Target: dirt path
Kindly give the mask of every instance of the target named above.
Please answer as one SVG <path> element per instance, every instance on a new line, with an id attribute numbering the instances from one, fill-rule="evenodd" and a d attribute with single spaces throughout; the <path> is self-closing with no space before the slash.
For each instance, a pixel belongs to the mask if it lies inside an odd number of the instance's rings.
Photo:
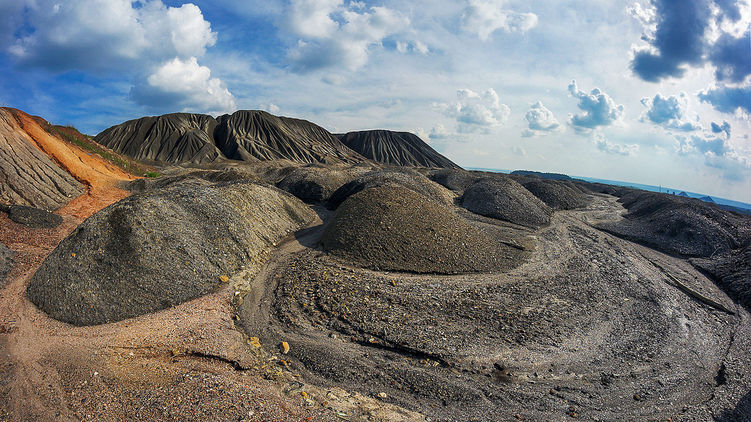
<path id="1" fill-rule="evenodd" d="M 534 233 L 536 249 L 527 264 L 506 273 L 453 276 L 413 275 L 362 270 L 332 259 L 315 248 L 323 227 L 312 228 L 281 244 L 266 268 L 250 281 L 250 293 L 243 298 L 240 315 L 247 331 L 267 344 L 289 343 L 292 368 L 301 371 L 310 382 L 325 386 L 340 385 L 377 399 L 423 413 L 436 420 L 494 420 L 519 417 L 529 420 L 564 420 L 574 415 L 594 420 L 690 419 L 717 416 L 734 408 L 749 389 L 747 358 L 739 352 L 738 333 L 749 329 L 749 315 L 688 263 L 595 230 L 588 223 L 619 217 L 623 210 L 614 198 L 601 196 L 587 210 L 556 213 L 551 225 Z M 731 315 L 679 288 L 676 281 L 710 301 L 735 312 Z"/>
<path id="2" fill-rule="evenodd" d="M 101 421 L 152 420 L 239 421 L 333 420 L 330 409 L 310 403 L 296 391 L 281 388 L 297 378 L 288 371 L 283 372 L 272 356 L 253 346 L 235 325 L 232 302 L 235 290 L 230 285 L 217 292 L 164 311 L 116 323 L 90 327 L 75 327 L 50 319 L 25 298 L 26 286 L 35 270 L 60 241 L 82 221 L 68 214 L 60 228 L 49 230 L 34 230 L 15 224 L 0 212 L 0 241 L 14 251 L 15 266 L 0 288 L 0 378 L 0 421 L 96 420 Z M 90 214 L 107 201 L 100 196 L 93 206 L 90 202 L 82 210 Z"/>

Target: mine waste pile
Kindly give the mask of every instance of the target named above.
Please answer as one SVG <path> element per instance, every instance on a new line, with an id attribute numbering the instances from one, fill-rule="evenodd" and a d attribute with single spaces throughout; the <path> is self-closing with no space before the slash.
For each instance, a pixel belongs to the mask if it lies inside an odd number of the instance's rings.
<path id="1" fill-rule="evenodd" d="M 751 218 L 699 200 L 531 173 L 501 174 L 463 170 L 408 134 L 376 131 L 334 135 L 311 123 L 255 111 L 217 117 L 183 114 L 138 119 L 106 130 L 94 139 L 113 151 L 154 166 L 161 177 L 125 180 L 116 186 L 128 194 L 81 221 L 66 217 L 60 228 L 26 229 L 61 234 L 36 265 L 10 270 L 30 252 L 16 253 L 10 235 L 0 239 L 0 277 L 6 278 L 3 296 L 24 295 L 28 300 L 5 302 L 18 316 L 4 315 L 0 344 L 12 359 L 0 367 L 1 416 L 44 415 L 44 405 L 67 417 L 113 420 L 132 411 L 144 418 L 228 420 L 424 420 L 436 421 L 563 420 L 687 420 L 748 421 L 751 411 Z M 26 145 L 11 156 L 0 156 L 5 166 L 32 161 L 56 183 L 44 185 L 17 177 L 13 186 L 28 186 L 27 208 L 5 208 L 1 214 L 51 225 L 46 214 L 35 214 L 29 207 L 53 210 L 86 188 Z M 43 352 L 33 352 L 33 335 L 54 343 Z M 96 362 L 77 379 L 74 368 Z M 1 142 L 26 142 L 18 136 L 1 138 Z M 12 203 L 13 193 L 6 189 L 3 199 Z"/>

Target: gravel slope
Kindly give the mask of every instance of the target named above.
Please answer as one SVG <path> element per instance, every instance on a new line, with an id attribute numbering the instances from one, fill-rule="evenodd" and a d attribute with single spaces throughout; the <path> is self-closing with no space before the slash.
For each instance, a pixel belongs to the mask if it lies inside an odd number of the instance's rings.
<path id="1" fill-rule="evenodd" d="M 209 163 L 226 159 L 249 161 L 285 159 L 300 163 L 313 163 L 362 162 L 364 158 L 341 143 L 337 138 L 321 127 L 304 120 L 275 116 L 259 110 L 242 110 L 217 117 L 199 114 L 178 113 L 132 120 L 109 128 L 95 137 L 97 142 L 119 152 L 140 160 L 151 160 L 172 163 Z"/>
<path id="2" fill-rule="evenodd" d="M 88 219 L 59 245 L 36 272 L 28 288 L 27 297 L 41 309 L 56 319 L 76 325 L 92 325 L 121 320 L 167 308 L 215 290 L 233 274 L 260 257 L 279 239 L 315 218 L 315 213 L 294 197 L 276 189 L 245 182 L 212 185 L 207 181 L 189 180 L 166 189 L 132 196 L 107 208 Z"/>
<path id="3" fill-rule="evenodd" d="M 592 229 L 590 222 L 617 218 L 619 206 L 612 201 L 599 196 L 587 210 L 557 212 L 548 227 L 536 231 L 537 248 L 528 262 L 506 273 L 441 276 L 370 271 L 342 264 L 314 249 L 316 232 L 291 239 L 258 278 L 251 281 L 252 293 L 242 301 L 240 317 L 249 333 L 259 333 L 265 343 L 289 342 L 291 365 L 303 370 L 307 380 L 324 385 L 339 385 L 420 412 L 435 421 L 558 420 L 573 418 L 596 420 L 708 420 L 726 415 L 732 420 L 742 420 L 751 383 L 747 340 L 742 334 L 749 330 L 750 314 L 735 305 L 720 289 L 686 262 Z M 733 311 L 733 315 L 696 300 L 675 284 L 674 279 Z"/>
<path id="4" fill-rule="evenodd" d="M 506 221 L 528 227 L 538 228 L 549 224 L 552 210 L 524 187 L 509 177 L 502 175 L 480 179 L 467 187 L 461 201 L 463 207 L 477 214 Z"/>
<path id="5" fill-rule="evenodd" d="M 457 215 L 449 208 L 407 188 L 396 186 L 383 186 L 363 190 L 351 196 L 339 206 L 331 222 L 323 233 L 322 242 L 324 250 L 362 266 L 381 270 L 448 274 L 508 269 L 519 264 L 525 254 L 518 249 L 511 247 L 494 238 L 491 231 L 472 224 Z"/>
<path id="6" fill-rule="evenodd" d="M 12 112 L 4 108 L 0 108 L 0 202 L 4 203 L 30 206 L 50 210 L 56 210 L 83 192 L 83 187 L 80 183 L 35 146 L 32 139 L 19 125 Z"/>
<path id="7" fill-rule="evenodd" d="M 436 151 L 417 136 L 408 132 L 397 132 L 386 130 L 368 130 L 366 131 L 359 131 L 336 135 L 344 144 L 361 155 L 376 162 L 391 165 L 436 168 L 460 168 L 456 164 Z"/>

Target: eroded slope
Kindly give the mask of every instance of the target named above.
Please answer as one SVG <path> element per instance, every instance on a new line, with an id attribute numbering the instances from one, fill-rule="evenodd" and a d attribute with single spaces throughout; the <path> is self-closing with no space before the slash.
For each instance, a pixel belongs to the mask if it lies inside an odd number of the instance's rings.
<path id="1" fill-rule="evenodd" d="M 397 132 L 386 130 L 368 130 L 366 131 L 359 131 L 336 135 L 344 144 L 361 155 L 379 163 L 401 166 L 444 168 L 460 168 L 456 164 L 436 151 L 414 134 L 406 132 Z"/>
<path id="2" fill-rule="evenodd" d="M 13 113 L 8 109 L 0 108 L 0 202 L 11 204 L 31 206 L 48 210 L 55 210 L 67 203 L 73 198 L 83 193 L 84 186 L 57 164 L 35 145 L 33 139 L 22 129 Z"/>

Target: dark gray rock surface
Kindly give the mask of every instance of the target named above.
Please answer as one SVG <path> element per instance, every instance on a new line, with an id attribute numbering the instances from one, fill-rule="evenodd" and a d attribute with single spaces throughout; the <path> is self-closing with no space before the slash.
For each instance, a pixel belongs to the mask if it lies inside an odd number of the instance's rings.
<path id="1" fill-rule="evenodd" d="M 483 178 L 473 183 L 465 190 L 462 200 L 462 206 L 474 213 L 528 227 L 538 228 L 549 224 L 552 213 L 551 209 L 521 185 L 509 177 L 498 175 L 491 178 Z"/>
<path id="2" fill-rule="evenodd" d="M 172 163 L 205 163 L 214 161 L 223 156 L 215 144 L 213 134 L 218 123 L 212 116 L 206 115 L 182 113 L 175 113 L 161 116 L 152 116 L 129 121 L 107 129 L 98 135 L 95 139 L 100 144 L 138 160 L 162 161 Z"/>
<path id="3" fill-rule="evenodd" d="M 7 248 L 4 244 L 0 243 L 0 285 L 1 287 L 4 283 L 5 276 L 10 272 L 14 264 L 13 260 L 14 252 Z"/>
<path id="4" fill-rule="evenodd" d="M 528 190 L 546 204 L 553 209 L 560 210 L 568 210 L 586 207 L 591 201 L 591 197 L 585 194 L 573 184 L 570 185 L 562 181 L 546 179 L 537 179 L 521 184 Z"/>
<path id="5" fill-rule="evenodd" d="M 170 163 L 208 163 L 227 159 L 249 161 L 285 159 L 302 163 L 317 163 L 359 162 L 365 159 L 341 143 L 337 138 L 321 127 L 304 120 L 276 116 L 258 110 L 242 110 L 229 115 L 223 115 L 215 119 L 209 115 L 177 113 L 128 121 L 105 130 L 94 138 L 98 143 L 136 159 L 158 161 Z"/>
<path id="6" fill-rule="evenodd" d="M 336 190 L 353 179 L 359 174 L 368 170 L 355 168 L 341 169 L 321 166 L 319 165 L 308 165 L 293 170 L 275 185 L 306 202 L 315 203 L 327 202 Z"/>
<path id="7" fill-rule="evenodd" d="M 336 135 L 344 144 L 361 155 L 376 162 L 393 165 L 436 168 L 460 168 L 456 164 L 436 151 L 416 135 L 408 132 L 398 132 L 386 130 L 365 130 Z"/>
<path id="8" fill-rule="evenodd" d="M 459 194 L 463 194 L 464 190 L 477 180 L 482 177 L 476 173 L 471 172 L 459 169 L 443 169 L 434 171 L 429 174 L 430 179 Z"/>
<path id="9" fill-rule="evenodd" d="M 49 212 L 42 209 L 20 205 L 4 205 L 0 204 L 0 211 L 8 213 L 10 220 L 14 222 L 30 228 L 42 229 L 43 228 L 54 228 L 58 226 L 63 222 L 63 218 L 60 216 Z"/>
<path id="10" fill-rule="evenodd" d="M 602 224 L 597 227 L 625 238 L 657 249 L 670 254 L 693 257 L 708 257 L 744 247 L 751 242 L 751 216 L 742 215 L 721 209 L 714 205 L 695 199 L 632 189 L 623 193 L 620 201 L 628 211 L 626 218 L 616 222 Z"/>
<path id="11" fill-rule="evenodd" d="M 41 309 L 56 319 L 76 325 L 92 325 L 116 321 L 160 310 L 209 293 L 221 285 L 223 276 L 231 276 L 245 265 L 255 264 L 273 243 L 315 218 L 315 213 L 296 198 L 275 188 L 245 182 L 214 184 L 200 180 L 189 180 L 166 189 L 134 195 L 108 207 L 88 219 L 58 245 L 33 276 L 27 291 L 28 298 Z"/>
<path id="12" fill-rule="evenodd" d="M 744 305 L 747 309 L 751 310 L 751 245 L 721 254 L 711 258 L 693 258 L 689 260 L 693 265 L 712 277 L 729 295 L 737 300 Z"/>
<path id="13" fill-rule="evenodd" d="M 386 170 L 378 170 L 369 172 L 345 184 L 336 190 L 330 197 L 329 204 L 330 208 L 336 208 L 349 197 L 361 191 L 369 188 L 387 186 L 397 186 L 406 188 L 421 194 L 430 199 L 447 204 L 452 204 L 452 194 L 442 187 L 418 172 L 406 169 L 388 169 Z"/>
<path id="14" fill-rule="evenodd" d="M 487 233 L 455 214 L 450 208 L 402 186 L 382 186 L 364 190 L 351 196 L 339 206 L 332 221 L 325 230 L 322 239 L 324 249 L 338 256 L 364 267 L 393 271 L 452 274 L 507 269 L 516 265 L 520 260 L 520 251 L 502 244 Z"/>

